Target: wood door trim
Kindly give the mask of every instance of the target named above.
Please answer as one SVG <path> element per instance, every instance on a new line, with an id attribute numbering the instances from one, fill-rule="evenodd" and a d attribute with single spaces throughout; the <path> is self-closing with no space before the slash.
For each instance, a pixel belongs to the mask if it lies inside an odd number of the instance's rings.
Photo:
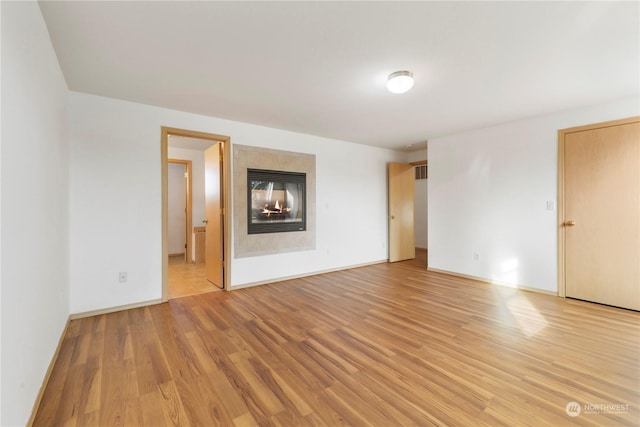
<path id="1" fill-rule="evenodd" d="M 192 231 L 192 160 L 172 159 L 168 159 L 168 163 L 179 164 L 183 164 L 185 167 L 187 175 L 186 194 L 186 223 L 185 227 L 186 235 L 185 234 L 186 252 L 185 257 L 187 263 L 192 263 L 192 253 L 193 251 L 191 235 Z"/>
<path id="2" fill-rule="evenodd" d="M 415 224 L 414 209 L 415 203 L 414 196 L 414 167 L 408 163 L 389 162 L 387 165 L 388 230 L 388 256 L 389 262 L 394 262 L 415 258 Z M 411 210 L 403 209 L 403 206 L 398 204 L 397 201 L 403 202 L 411 200 Z M 411 187 L 406 187 L 407 181 L 403 186 L 401 180 L 411 181 Z M 410 232 L 407 233 L 408 225 L 410 225 Z"/>
<path id="3" fill-rule="evenodd" d="M 636 116 L 623 119 L 591 124 L 559 130 L 558 133 L 558 186 L 557 221 L 558 239 L 557 244 L 558 280 L 558 297 L 566 298 L 566 278 L 565 237 L 565 228 L 563 225 L 565 217 L 565 136 L 572 133 L 617 126 L 640 122 L 640 116 Z"/>
<path id="4" fill-rule="evenodd" d="M 231 160 L 230 155 L 231 151 L 231 139 L 229 136 L 162 126 L 161 129 L 161 176 L 162 198 L 162 258 L 161 262 L 162 268 L 162 289 L 161 298 L 162 302 L 168 301 L 168 139 L 169 135 L 188 137 L 209 140 L 223 143 L 223 199 L 225 207 L 231 194 L 231 179 L 230 170 Z M 224 247 L 223 254 L 224 271 L 223 284 L 223 289 L 227 290 L 230 286 L 231 271 L 230 244 L 232 231 L 230 221 L 231 215 L 224 215 L 223 224 L 223 243 Z"/>

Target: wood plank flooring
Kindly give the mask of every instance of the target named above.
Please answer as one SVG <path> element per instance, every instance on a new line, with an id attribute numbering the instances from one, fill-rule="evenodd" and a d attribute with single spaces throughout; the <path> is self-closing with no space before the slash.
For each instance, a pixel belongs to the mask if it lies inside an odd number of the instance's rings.
<path id="1" fill-rule="evenodd" d="M 236 291 L 210 293 L 173 300 L 165 304 L 72 321 L 33 425 L 38 426 L 363 426 L 546 426 L 582 425 L 591 426 L 638 425 L 640 396 L 640 315 L 636 312 L 494 286 L 427 271 L 414 261 L 359 268 Z M 577 402 L 580 414 L 571 418 L 565 409 L 570 402 Z"/>

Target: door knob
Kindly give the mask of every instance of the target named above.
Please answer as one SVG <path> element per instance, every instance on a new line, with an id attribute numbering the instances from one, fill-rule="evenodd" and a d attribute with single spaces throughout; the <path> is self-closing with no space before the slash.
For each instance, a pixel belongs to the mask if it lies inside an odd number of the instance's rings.
<path id="1" fill-rule="evenodd" d="M 393 220 L 394 218 L 395 220 L 395 216 L 391 215 L 389 218 Z"/>
<path id="2" fill-rule="evenodd" d="M 203 219 L 202 222 L 203 224 L 207 224 L 208 222 L 208 220 L 207 219 Z"/>
<path id="3" fill-rule="evenodd" d="M 568 227 L 572 227 L 576 225 L 576 222 L 573 220 L 568 220 L 563 223 L 564 226 Z"/>

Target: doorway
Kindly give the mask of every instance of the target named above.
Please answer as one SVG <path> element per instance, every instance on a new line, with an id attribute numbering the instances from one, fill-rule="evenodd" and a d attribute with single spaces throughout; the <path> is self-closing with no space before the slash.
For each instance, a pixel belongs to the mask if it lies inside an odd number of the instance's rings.
<path id="1" fill-rule="evenodd" d="M 397 163 L 392 162 L 388 164 L 388 201 L 389 217 L 388 221 L 389 239 L 389 262 L 394 262 L 411 259 L 414 259 L 416 255 L 415 247 L 414 220 L 414 198 L 415 194 L 414 179 L 414 168 L 411 164 Z"/>
<path id="2" fill-rule="evenodd" d="M 559 131 L 559 144 L 558 233 L 559 295 L 582 300 L 636 310 L 640 310 L 640 117 L 573 128 Z"/>
<path id="3" fill-rule="evenodd" d="M 402 259 L 413 259 L 413 263 L 420 268 L 429 268 L 427 242 L 428 238 L 427 203 L 427 169 L 426 150 L 417 151 L 410 156 L 415 160 L 407 164 L 402 163 L 389 165 L 394 171 L 392 175 L 390 168 L 388 173 L 389 185 L 389 253 L 389 261 L 396 261 Z M 413 219 L 405 218 L 406 226 L 399 227 L 398 216 L 392 212 L 403 212 L 403 216 L 409 209 L 409 204 L 413 204 Z M 398 180 L 398 168 L 404 171 L 403 184 L 390 182 Z M 405 234 L 409 228 L 414 230 L 413 244 L 410 243 L 410 238 Z M 397 252 L 400 246 L 404 247 L 403 251 L 407 253 L 403 256 L 399 256 Z M 404 199 L 413 191 L 413 200 L 408 203 Z M 395 201 L 391 199 L 400 195 L 401 201 Z M 411 179 L 409 177 L 409 169 L 413 170 Z M 415 246 L 412 252 L 410 246 Z M 404 204 L 403 209 L 398 206 Z M 404 227 L 405 233 L 401 232 Z"/>
<path id="4" fill-rule="evenodd" d="M 428 163 L 426 159 L 417 161 L 409 163 L 414 166 L 415 178 L 414 213 L 416 256 L 417 265 L 428 268 L 428 191 L 427 184 L 428 172 L 427 174 Z"/>
<path id="5" fill-rule="evenodd" d="M 181 296 L 192 295 L 226 288 L 229 276 L 229 247 L 230 231 L 228 217 L 224 215 L 225 195 L 229 193 L 229 168 L 230 138 L 225 136 L 181 129 L 162 127 L 161 145 L 162 171 L 162 297 L 162 301 Z M 172 235 L 178 234 L 175 218 L 171 218 L 169 202 L 176 204 L 176 200 L 181 198 L 184 203 L 182 208 L 185 213 L 184 227 L 184 256 L 177 255 L 180 243 L 172 242 Z M 217 194 L 213 211 L 209 207 L 205 214 L 205 204 L 210 204 L 211 182 L 206 183 L 208 187 L 205 192 L 205 152 L 216 150 L 217 158 L 212 170 L 208 167 L 206 173 L 208 182 L 212 174 L 217 175 L 215 186 Z M 184 177 L 184 194 L 171 195 L 170 190 L 179 186 L 175 181 L 172 186 L 169 180 L 172 174 L 177 180 L 178 171 L 171 172 L 172 167 L 183 165 Z M 216 265 L 217 276 L 211 276 L 210 267 Z M 177 212 L 180 207 L 172 206 L 173 211 Z"/>
<path id="6" fill-rule="evenodd" d="M 187 263 L 192 262 L 192 241 L 191 237 L 192 223 L 192 161 L 183 159 L 168 159 L 168 234 L 169 258 L 178 258 Z"/>

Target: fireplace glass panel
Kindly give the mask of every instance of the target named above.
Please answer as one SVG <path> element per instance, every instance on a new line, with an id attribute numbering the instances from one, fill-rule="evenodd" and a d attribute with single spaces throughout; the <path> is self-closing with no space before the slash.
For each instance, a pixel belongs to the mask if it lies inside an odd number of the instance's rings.
<path id="1" fill-rule="evenodd" d="M 270 233 L 277 232 L 300 231 L 306 230 L 306 173 L 300 173 L 266 170 L 248 169 L 247 179 L 248 185 L 248 234 Z"/>

